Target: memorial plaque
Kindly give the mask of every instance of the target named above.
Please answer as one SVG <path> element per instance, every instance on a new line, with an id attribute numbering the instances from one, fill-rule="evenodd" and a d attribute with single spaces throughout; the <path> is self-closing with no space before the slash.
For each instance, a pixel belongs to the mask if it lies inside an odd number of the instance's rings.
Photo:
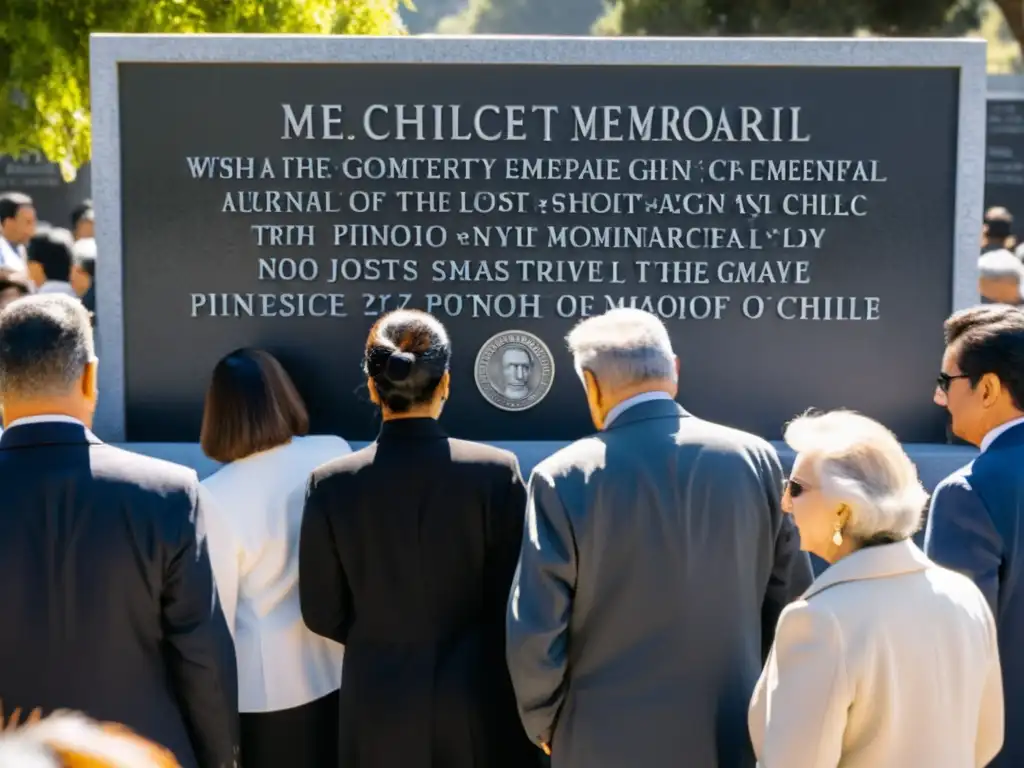
<path id="1" fill-rule="evenodd" d="M 982 123 L 965 139 L 965 95 L 983 79 L 984 46 L 967 41 L 914 44 L 880 41 L 729 41 L 382 39 L 146 39 L 94 37 L 94 94 L 109 92 L 117 108 L 98 116 L 97 197 L 117 201 L 108 247 L 122 254 L 118 272 L 99 279 L 118 311 L 101 311 L 101 355 L 124 353 L 105 380 L 119 398 L 102 417 L 131 441 L 196 441 L 208 376 L 219 356 L 245 344 L 267 348 L 284 360 L 311 408 L 314 430 L 366 441 L 377 432 L 360 365 L 366 332 L 380 314 L 403 306 L 431 311 L 450 329 L 454 349 L 452 393 L 442 420 L 452 435 L 481 440 L 571 440 L 591 431 L 586 402 L 563 337 L 578 320 L 620 305 L 644 308 L 664 319 L 682 363 L 680 402 L 698 415 L 778 439 L 785 421 L 809 407 L 857 409 L 885 422 L 906 442 L 944 441 L 944 416 L 930 401 L 942 351 L 941 322 L 963 297 L 965 253 L 976 260 L 981 201 Z"/>
<path id="2" fill-rule="evenodd" d="M 1015 233 L 1019 240 L 1024 232 L 1024 134 L 1024 93 L 1016 94 L 999 94 L 988 99 L 987 106 L 985 192 L 985 207 L 1004 206 L 1015 216 Z"/>

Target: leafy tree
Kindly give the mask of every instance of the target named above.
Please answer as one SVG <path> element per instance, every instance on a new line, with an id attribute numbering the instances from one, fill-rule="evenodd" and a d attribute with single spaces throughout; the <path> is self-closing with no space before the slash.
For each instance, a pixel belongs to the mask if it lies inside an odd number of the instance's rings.
<path id="1" fill-rule="evenodd" d="M 742 35 L 839 36 L 863 33 L 906 36 L 957 35 L 978 27 L 984 0 L 615 0 L 594 30 L 601 34 L 692 36 Z M 999 0 L 1004 3 L 1023 5 L 1024 0 Z"/>
<path id="2" fill-rule="evenodd" d="M 0 154 L 19 154 L 24 151 L 41 150 L 51 162 L 58 162 L 68 180 L 89 159 L 91 142 L 88 69 L 90 32 L 152 33 L 306 33 L 391 34 L 403 31 L 397 8 L 404 0 L 0 0 Z"/>
<path id="3" fill-rule="evenodd" d="M 459 12 L 444 18 L 438 23 L 437 31 L 446 34 L 465 34 L 472 33 L 495 34 L 550 34 L 577 35 L 586 34 L 603 9 L 602 0 L 469 0 L 468 4 Z"/>
<path id="4" fill-rule="evenodd" d="M 995 0 L 995 3 L 1001 11 L 1010 30 L 1019 44 L 1024 48 L 1024 0 Z"/>

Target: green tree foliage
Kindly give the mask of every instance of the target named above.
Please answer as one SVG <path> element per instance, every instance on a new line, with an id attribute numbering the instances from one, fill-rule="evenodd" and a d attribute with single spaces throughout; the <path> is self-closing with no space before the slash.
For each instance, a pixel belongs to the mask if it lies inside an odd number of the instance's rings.
<path id="1" fill-rule="evenodd" d="M 0 0 L 0 154 L 19 154 L 24 151 L 41 150 L 50 161 L 59 163 L 67 179 L 89 159 L 91 142 L 89 92 L 89 33 L 94 32 L 147 33 L 286 33 L 391 34 L 403 31 L 397 9 L 404 0 Z"/>
<path id="2" fill-rule="evenodd" d="M 437 32 L 445 34 L 535 34 L 580 35 L 587 34 L 591 26 L 603 11 L 603 0 L 469 0 L 468 4 L 459 12 L 443 19 L 438 23 Z"/>
<path id="3" fill-rule="evenodd" d="M 601 34 L 688 36 L 747 35 L 772 36 L 841 36 L 855 34 L 898 36 L 958 35 L 979 25 L 983 0 L 615 0 L 594 30 Z"/>

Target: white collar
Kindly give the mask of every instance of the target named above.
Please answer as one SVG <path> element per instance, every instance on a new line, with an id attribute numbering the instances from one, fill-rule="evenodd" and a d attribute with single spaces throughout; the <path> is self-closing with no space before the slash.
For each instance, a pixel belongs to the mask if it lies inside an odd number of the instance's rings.
<path id="1" fill-rule="evenodd" d="M 1020 417 L 1009 421 L 989 431 L 985 436 L 980 445 L 980 451 L 984 453 L 998 437 L 1010 429 L 1024 423 L 1024 417 Z"/>
<path id="2" fill-rule="evenodd" d="M 604 429 L 608 429 L 614 420 L 620 416 L 626 410 L 636 405 L 646 402 L 658 400 L 674 400 L 668 393 L 661 391 L 653 391 L 638 394 L 619 403 L 610 410 L 605 420 Z"/>
<path id="3" fill-rule="evenodd" d="M 70 283 L 66 281 L 56 280 L 46 280 L 37 290 L 37 294 L 46 294 L 59 293 L 69 295 L 74 297 L 76 295 Z"/>

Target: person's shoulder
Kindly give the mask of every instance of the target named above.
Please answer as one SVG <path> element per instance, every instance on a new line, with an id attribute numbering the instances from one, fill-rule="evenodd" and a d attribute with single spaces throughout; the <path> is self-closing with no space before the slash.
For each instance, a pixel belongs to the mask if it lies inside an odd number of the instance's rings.
<path id="1" fill-rule="evenodd" d="M 329 459 L 317 466 L 311 473 L 311 482 L 316 485 L 338 481 L 357 474 L 372 465 L 377 451 L 377 443 L 372 443 L 359 450 L 353 452 L 349 447 L 349 452 Z"/>
<path id="2" fill-rule="evenodd" d="M 533 472 L 553 479 L 566 476 L 576 472 L 582 472 L 586 473 L 604 466 L 607 449 L 606 437 L 608 433 L 600 433 L 579 439 L 558 450 L 537 464 Z"/>
<path id="3" fill-rule="evenodd" d="M 519 466 L 516 455 L 511 451 L 484 443 L 456 438 L 448 438 L 448 443 L 452 460 L 457 462 L 478 465 L 488 465 L 504 469 L 513 469 Z"/>
<path id="4" fill-rule="evenodd" d="M 695 417 L 691 417 L 683 422 L 680 437 L 700 443 L 704 447 L 720 451 L 741 454 L 776 455 L 775 448 L 765 439 L 747 431 Z"/>
<path id="5" fill-rule="evenodd" d="M 120 485 L 158 493 L 166 493 L 170 491 L 192 492 L 198 485 L 198 475 L 194 469 L 162 459 L 148 456 L 104 443 L 92 447 L 90 456 L 93 478 L 109 485 Z"/>

